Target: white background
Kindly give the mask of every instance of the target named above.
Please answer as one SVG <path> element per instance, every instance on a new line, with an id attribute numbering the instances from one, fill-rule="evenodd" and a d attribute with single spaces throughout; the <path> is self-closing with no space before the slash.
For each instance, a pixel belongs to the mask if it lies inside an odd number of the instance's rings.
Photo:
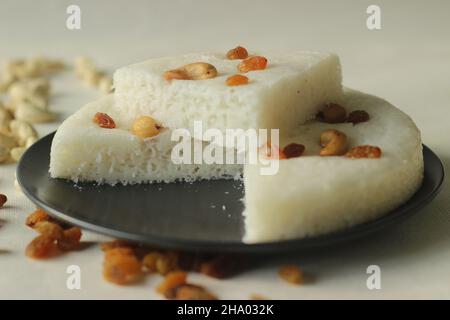
<path id="1" fill-rule="evenodd" d="M 119 66 L 153 57 L 195 51 L 219 50 L 224 51 L 240 43 L 251 50 L 287 50 L 306 49 L 332 51 L 339 54 L 343 63 L 344 85 L 384 97 L 413 117 L 422 132 L 424 142 L 440 156 L 448 172 L 450 160 L 450 28 L 450 1 L 275 1 L 231 0 L 223 1 L 201 0 L 155 1 L 67 1 L 47 0 L 33 1 L 1 0 L 0 5 L 0 60 L 41 54 L 72 61 L 75 56 L 85 54 L 93 57 L 99 67 L 112 71 Z M 318 298 L 450 298 L 450 205 L 448 181 L 442 192 L 430 205 L 402 224 L 345 246 L 307 254 L 292 254 L 283 258 L 268 257 L 264 265 L 226 281 L 210 279 L 193 274 L 190 280 L 205 285 L 220 297 L 246 299 L 254 292 L 273 298 L 299 299 Z M 2 165 L 0 169 L 0 192 L 8 194 L 9 202 L 0 212 L 0 298 L 132 298 L 147 299 L 158 298 L 152 289 L 160 280 L 159 276 L 150 277 L 140 285 L 123 288 L 104 282 L 101 275 L 102 252 L 95 244 L 85 251 L 73 253 L 48 261 L 31 261 L 24 256 L 23 250 L 34 234 L 23 225 L 23 220 L 33 208 L 30 202 L 13 188 L 15 165 Z M 84 87 L 69 72 L 53 80 L 55 96 L 50 107 L 59 113 L 60 120 L 100 94 Z M 299 287 L 283 283 L 277 276 L 277 267 L 284 262 L 297 262 L 316 277 L 314 283 Z M 82 31 L 70 31 L 65 28 L 66 9 L 69 4 L 79 4 L 82 11 Z M 382 12 L 382 30 L 370 31 L 366 28 L 366 7 L 374 3 L 380 5 Z M 370 291 L 366 287 L 366 267 L 371 264 L 380 265 L 382 272 L 382 289 Z M 66 267 L 71 264 L 81 265 L 82 290 L 66 290 Z M 54 130 L 59 123 L 38 126 L 41 135 Z M 98 236 L 86 233 L 85 240 L 99 240 Z"/>

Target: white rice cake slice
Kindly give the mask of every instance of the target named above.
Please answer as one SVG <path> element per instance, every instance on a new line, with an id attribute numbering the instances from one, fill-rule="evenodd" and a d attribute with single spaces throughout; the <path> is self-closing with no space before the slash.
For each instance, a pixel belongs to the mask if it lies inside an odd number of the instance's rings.
<path id="1" fill-rule="evenodd" d="M 339 102 L 342 97 L 340 58 L 333 54 L 313 52 L 298 52 L 290 54 L 261 54 L 268 58 L 268 67 L 264 70 L 252 71 L 245 74 L 250 80 L 248 85 L 230 87 L 225 84 L 227 77 L 237 73 L 237 65 L 243 60 L 228 60 L 224 54 L 202 53 L 154 59 L 118 69 L 114 75 L 114 82 L 116 102 L 122 119 L 130 121 L 138 115 L 151 115 L 161 121 L 166 127 L 193 129 L 194 120 L 202 121 L 203 129 L 215 128 L 221 130 L 228 128 L 235 129 L 277 128 L 286 132 L 311 118 L 321 106 L 329 102 Z M 176 80 L 168 81 L 162 78 L 164 72 L 191 63 L 200 61 L 210 63 L 218 69 L 218 77 L 205 80 Z"/>
<path id="2" fill-rule="evenodd" d="M 370 114 L 370 121 L 356 125 L 348 124 L 331 124 L 311 122 L 300 127 L 295 136 L 282 141 L 281 146 L 294 142 L 304 144 L 306 148 L 305 156 L 279 161 L 279 170 L 276 175 L 268 176 L 260 175 L 260 165 L 246 165 L 244 169 L 246 242 L 250 243 L 309 237 L 342 229 L 377 218 L 395 208 L 409 199 L 420 186 L 423 176 L 423 163 L 421 138 L 419 130 L 408 116 L 387 102 L 379 98 L 346 89 L 344 106 L 348 112 L 355 110 L 365 110 Z M 320 150 L 319 139 L 321 131 L 331 128 L 343 131 L 348 136 L 350 147 L 360 145 L 374 145 L 382 148 L 382 156 L 378 159 L 351 159 L 344 157 L 323 157 L 317 156 Z"/>
<path id="3" fill-rule="evenodd" d="M 177 180 L 192 181 L 202 179 L 231 178 L 241 178 L 242 165 L 233 165 L 213 164 L 209 165 L 185 164 L 175 164 L 171 159 L 172 148 L 179 142 L 171 141 L 171 129 L 166 129 L 156 137 L 143 139 L 132 134 L 129 130 L 130 126 L 119 117 L 114 107 L 114 96 L 108 96 L 97 101 L 89 103 L 63 122 L 55 134 L 51 149 L 50 172 L 52 178 L 65 178 L 75 181 L 94 181 L 98 183 L 107 183 L 113 185 L 117 183 L 130 184 L 149 182 L 172 182 Z M 109 129 L 101 128 L 92 121 L 96 112 L 106 113 L 113 118 L 116 124 L 116 129 Z M 192 146 L 196 143 L 201 143 L 205 147 L 205 142 L 196 141 L 192 140 Z"/>

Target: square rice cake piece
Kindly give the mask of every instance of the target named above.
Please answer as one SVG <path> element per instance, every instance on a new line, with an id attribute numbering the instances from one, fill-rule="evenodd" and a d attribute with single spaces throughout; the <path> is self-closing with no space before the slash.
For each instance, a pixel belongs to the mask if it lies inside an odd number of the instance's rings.
<path id="1" fill-rule="evenodd" d="M 234 86 L 226 86 L 226 79 L 237 72 L 237 66 L 243 60 L 228 60 L 224 54 L 201 53 L 154 59 L 124 67 L 117 70 L 114 75 L 114 83 L 117 108 L 121 118 L 131 120 L 140 115 L 151 115 L 169 128 L 186 128 L 192 131 L 194 120 L 202 121 L 203 129 L 215 128 L 221 130 L 228 128 L 235 129 L 246 129 L 275 128 L 287 132 L 314 116 L 320 107 L 329 102 L 339 102 L 342 97 L 341 72 L 339 58 L 334 54 L 314 52 L 299 52 L 288 54 L 260 54 L 268 59 L 267 69 L 244 73 L 249 79 L 248 85 Z M 215 78 L 200 80 L 164 80 L 163 72 L 194 62 L 206 62 L 215 66 L 219 74 Z"/>

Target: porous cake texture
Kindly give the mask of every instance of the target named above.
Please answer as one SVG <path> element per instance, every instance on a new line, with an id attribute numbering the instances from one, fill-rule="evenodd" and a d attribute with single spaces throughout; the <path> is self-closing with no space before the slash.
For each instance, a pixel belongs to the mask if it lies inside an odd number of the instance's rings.
<path id="1" fill-rule="evenodd" d="M 423 176 L 423 163 L 421 138 L 419 130 L 408 116 L 387 102 L 379 98 L 347 89 L 343 105 L 348 110 L 366 110 L 370 116 L 370 121 L 355 125 L 347 123 L 339 124 L 327 124 L 314 121 L 301 126 L 292 136 L 285 139 L 284 145 L 289 142 L 303 143 L 306 147 L 306 153 L 300 157 L 280 161 L 278 174 L 265 176 L 260 174 L 260 165 L 245 165 L 244 171 L 245 193 L 245 218 L 246 230 L 245 241 L 250 243 L 307 237 L 330 232 L 368 221 L 388 212 L 408 200 L 420 186 Z M 318 156 L 320 149 L 318 141 L 321 131 L 331 128 L 339 130 L 348 135 L 350 147 L 360 145 L 374 145 L 381 148 L 382 156 L 378 159 L 351 159 L 340 156 L 324 157 Z"/>
<path id="2" fill-rule="evenodd" d="M 172 182 L 177 180 L 192 181 L 202 179 L 231 178 L 241 178 L 242 165 L 207 164 L 177 164 L 172 161 L 171 154 L 173 148 L 179 141 L 171 141 L 171 130 L 166 128 L 158 135 L 152 138 L 143 139 L 132 134 L 128 123 L 119 117 L 113 103 L 114 99 L 112 95 L 88 104 L 64 121 L 55 134 L 51 148 L 50 175 L 55 178 L 64 178 L 76 181 L 94 181 L 98 183 L 105 183 L 113 185 L 117 183 L 130 184 L 149 182 Z M 92 119 L 97 112 L 106 113 L 116 120 L 116 129 L 104 129 L 93 123 Z M 203 149 L 208 143 L 192 139 L 191 145 L 193 149 L 195 144 L 202 144 Z"/>
<path id="3" fill-rule="evenodd" d="M 267 69 L 246 73 L 250 80 L 248 85 L 230 87 L 225 84 L 227 77 L 237 73 L 237 65 L 243 60 L 228 60 L 224 54 L 204 53 L 154 59 L 118 69 L 114 75 L 114 83 L 117 109 L 119 118 L 130 120 L 137 115 L 151 115 L 170 128 L 187 128 L 192 130 L 194 120 L 202 121 L 204 129 L 215 128 L 219 130 L 241 128 L 241 129 L 276 128 L 286 132 L 309 119 L 320 107 L 329 102 L 339 102 L 342 97 L 340 58 L 333 54 L 313 52 L 297 52 L 289 54 L 263 54 L 269 61 Z M 215 66 L 219 75 L 211 79 L 191 81 L 181 80 L 166 81 L 162 76 L 165 71 L 198 61 L 209 63 Z"/>

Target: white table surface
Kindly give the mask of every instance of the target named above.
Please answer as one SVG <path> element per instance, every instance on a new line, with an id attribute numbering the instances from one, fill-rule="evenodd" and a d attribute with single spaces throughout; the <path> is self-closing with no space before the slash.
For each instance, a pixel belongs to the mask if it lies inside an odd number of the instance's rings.
<path id="1" fill-rule="evenodd" d="M 0 5 L 0 60 L 41 54 L 72 61 L 73 57 L 82 54 L 92 56 L 100 67 L 112 71 L 119 66 L 157 56 L 204 50 L 226 50 L 238 44 L 257 50 L 282 50 L 311 49 L 337 52 L 341 57 L 345 85 L 383 97 L 409 114 L 422 131 L 423 141 L 439 155 L 448 171 L 450 164 L 450 9 L 450 1 L 255 1 L 229 0 L 225 1 L 197 0 L 159 1 L 75 1 L 82 9 L 82 30 L 70 31 L 65 28 L 66 8 L 73 1 L 33 1 L 1 0 Z M 222 298 L 246 299 L 254 292 L 275 299 L 350 298 L 450 298 L 450 205 L 448 179 L 441 193 L 434 201 L 416 215 L 399 225 L 341 248 L 308 254 L 291 254 L 283 258 L 267 258 L 267 263 L 229 280 L 221 281 L 191 274 L 191 280 L 206 286 Z M 0 298 L 64 298 L 159 299 L 152 287 L 161 280 L 159 276 L 148 277 L 146 282 L 135 286 L 119 287 L 105 282 L 101 275 L 102 253 L 97 245 L 47 261 L 31 261 L 24 256 L 24 247 L 36 235 L 24 226 L 23 221 L 33 209 L 31 202 L 13 188 L 15 165 L 1 165 L 0 170 L 0 192 L 7 194 L 9 201 L 0 211 Z M 96 91 L 83 87 L 70 72 L 54 79 L 53 84 L 55 96 L 50 105 L 62 120 L 85 103 L 99 96 Z M 283 283 L 277 276 L 277 266 L 287 262 L 297 262 L 307 271 L 315 275 L 316 282 L 298 287 Z M 366 7 L 373 3 L 379 4 L 382 11 L 382 30 L 370 31 L 366 28 Z M 82 271 L 81 290 L 67 290 L 66 285 L 66 267 L 73 264 L 79 265 Z M 366 286 L 366 267 L 372 264 L 381 266 L 381 290 L 368 290 Z M 37 126 L 41 135 L 51 132 L 59 123 Z M 84 240 L 101 242 L 101 236 L 85 232 Z"/>

